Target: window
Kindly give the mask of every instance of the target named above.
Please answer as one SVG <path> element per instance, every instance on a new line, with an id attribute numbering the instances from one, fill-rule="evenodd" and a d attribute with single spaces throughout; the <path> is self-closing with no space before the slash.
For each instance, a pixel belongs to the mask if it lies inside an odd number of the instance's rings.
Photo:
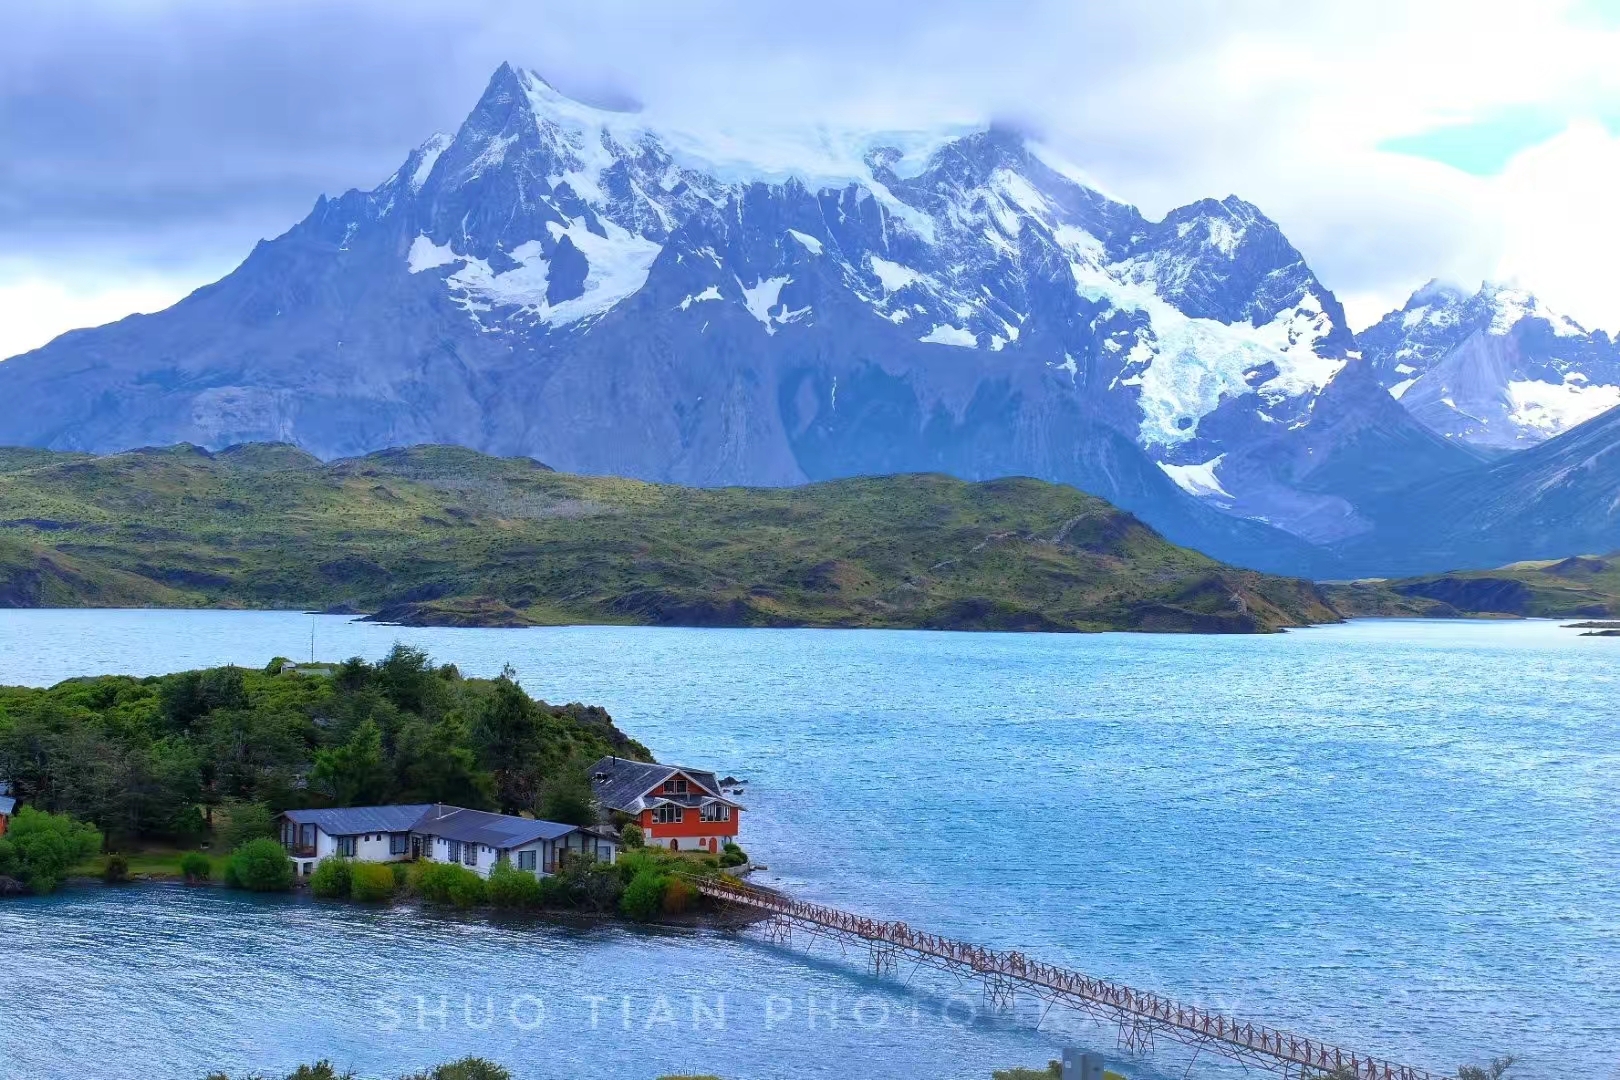
<path id="1" fill-rule="evenodd" d="M 390 834 L 390 855 L 402 855 L 407 853 L 409 849 L 409 834 L 403 833 L 398 833 L 394 834 Z"/>
<path id="2" fill-rule="evenodd" d="M 528 871 L 535 871 L 537 867 L 537 852 L 533 850 L 518 851 L 518 869 Z"/>
<path id="3" fill-rule="evenodd" d="M 337 854 L 341 857 L 354 857 L 356 853 L 356 837 L 352 836 L 342 836 L 336 838 Z"/>
<path id="4" fill-rule="evenodd" d="M 452 840 L 447 840 L 448 850 L 447 861 L 454 863 L 461 860 L 461 846 L 460 842 Z"/>
<path id="5" fill-rule="evenodd" d="M 682 822 L 684 818 L 684 810 L 681 806 L 662 805 L 654 808 L 653 813 L 653 822 L 659 824 L 669 824 Z"/>
<path id="6" fill-rule="evenodd" d="M 684 794 L 688 793 L 688 781 L 684 778 L 667 780 L 664 784 L 663 789 L 665 793 Z"/>
<path id="7" fill-rule="evenodd" d="M 712 803 L 701 807 L 700 820 L 707 822 L 730 821 L 730 806 L 719 803 Z"/>
<path id="8" fill-rule="evenodd" d="M 477 866 L 479 850 L 477 845 L 468 843 L 463 845 L 463 863 L 468 866 Z"/>

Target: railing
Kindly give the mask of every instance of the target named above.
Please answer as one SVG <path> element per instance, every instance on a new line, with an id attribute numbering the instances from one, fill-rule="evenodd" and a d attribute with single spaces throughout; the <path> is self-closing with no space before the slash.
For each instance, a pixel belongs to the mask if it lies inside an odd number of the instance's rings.
<path id="1" fill-rule="evenodd" d="M 907 951 L 983 977 L 1011 981 L 1036 991 L 1040 997 L 1104 1014 L 1123 1025 L 1144 1026 L 1183 1041 L 1276 1068 L 1334 1072 L 1362 1080 L 1441 1080 L 1422 1069 L 1402 1065 L 1266 1026 L 1249 1023 L 1117 983 L 1035 961 L 1016 951 L 997 951 L 915 930 L 901 922 L 875 920 L 740 884 L 695 877 L 687 878 L 698 892 L 717 900 Z"/>

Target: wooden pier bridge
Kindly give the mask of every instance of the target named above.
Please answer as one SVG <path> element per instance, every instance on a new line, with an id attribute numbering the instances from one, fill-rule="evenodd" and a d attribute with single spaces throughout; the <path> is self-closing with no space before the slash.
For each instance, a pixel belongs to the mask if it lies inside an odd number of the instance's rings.
<path id="1" fill-rule="evenodd" d="M 880 921 L 793 899 L 777 892 L 731 882 L 693 877 L 687 881 L 704 896 L 763 917 L 770 939 L 790 944 L 796 931 L 865 947 L 874 974 L 893 973 L 902 959 L 982 982 L 987 999 L 1000 1008 L 1010 1006 L 1016 993 L 1027 993 L 1052 1006 L 1071 1008 L 1118 1027 L 1121 1047 L 1135 1054 L 1149 1051 L 1159 1036 L 1204 1051 L 1292 1078 L 1319 1076 L 1360 1080 L 1445 1080 L 1444 1076 L 1251 1022 L 1246 1022 L 1117 983 L 1034 961 L 1018 952 L 1002 952 L 913 930 L 902 922 Z"/>

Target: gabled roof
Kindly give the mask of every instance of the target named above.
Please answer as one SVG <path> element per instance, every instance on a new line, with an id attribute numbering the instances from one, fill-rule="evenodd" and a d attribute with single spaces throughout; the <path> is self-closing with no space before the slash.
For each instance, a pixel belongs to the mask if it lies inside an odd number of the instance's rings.
<path id="1" fill-rule="evenodd" d="M 330 836 L 344 836 L 374 833 L 400 833 L 412 831 L 425 814 L 434 809 L 434 804 L 409 804 L 388 806 L 293 810 L 286 811 L 284 816 L 297 824 L 313 824 Z"/>
<path id="2" fill-rule="evenodd" d="M 576 826 L 462 808 L 444 804 L 408 804 L 401 805 L 285 811 L 284 817 L 298 824 L 312 824 L 331 836 L 413 832 L 504 849 L 562 837 L 577 830 Z"/>
<path id="3" fill-rule="evenodd" d="M 480 844 L 499 849 L 515 848 L 543 840 L 553 840 L 579 830 L 577 826 L 447 806 L 430 806 L 428 814 L 422 816 L 412 829 L 416 832 L 466 843 Z"/>
<path id="4" fill-rule="evenodd" d="M 683 775 L 705 790 L 713 801 L 719 801 L 741 808 L 738 804 L 721 796 L 719 784 L 713 772 L 688 768 L 683 766 L 641 762 L 615 757 L 603 757 L 589 769 L 594 793 L 603 806 L 609 809 L 635 814 L 667 797 L 652 792 L 675 774 Z"/>

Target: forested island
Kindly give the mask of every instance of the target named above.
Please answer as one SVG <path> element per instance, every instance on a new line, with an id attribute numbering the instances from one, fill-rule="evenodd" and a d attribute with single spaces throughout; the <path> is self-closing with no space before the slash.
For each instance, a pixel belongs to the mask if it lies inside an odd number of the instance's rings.
<path id="1" fill-rule="evenodd" d="M 499 459 L 452 447 L 416 447 L 326 464 L 290 446 L 255 444 L 214 452 L 183 446 L 105 456 L 0 449 L 0 606 L 314 608 L 413 624 L 500 626 L 595 623 L 713 626 L 829 626 L 997 630 L 1259 632 L 1340 620 L 1340 613 L 1308 582 L 1239 570 L 1170 543 L 1131 515 L 1073 488 L 1023 478 L 969 483 L 934 474 L 861 478 L 790 488 L 689 488 L 557 473 L 529 459 Z"/>

